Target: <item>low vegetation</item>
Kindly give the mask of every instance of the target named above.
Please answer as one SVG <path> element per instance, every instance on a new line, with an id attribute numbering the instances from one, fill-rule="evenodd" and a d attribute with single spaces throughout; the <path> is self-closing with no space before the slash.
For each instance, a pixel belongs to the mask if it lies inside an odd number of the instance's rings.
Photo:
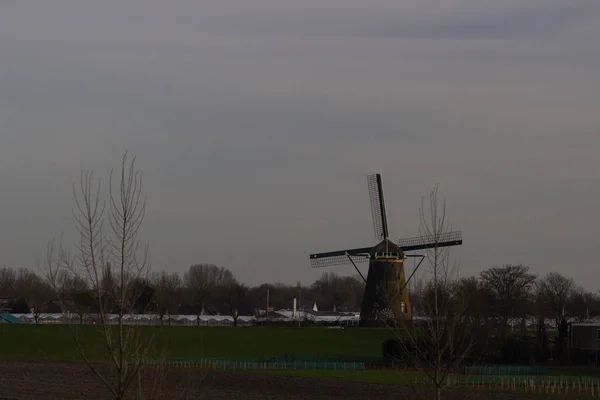
<path id="1" fill-rule="evenodd" d="M 143 327 L 142 332 L 147 335 L 154 335 L 157 343 L 165 343 L 168 357 L 178 358 L 185 357 L 191 359 L 204 357 L 243 358 L 289 355 L 317 357 L 381 357 L 381 343 L 390 337 L 390 332 L 385 329 L 345 329 L 274 327 L 222 328 L 218 327 L 174 327 Z M 53 360 L 81 360 L 81 355 L 73 343 L 73 333 L 68 325 L 7 325 L 0 325 L 0 337 L 11 346 L 0 346 L 0 358 L 20 360 L 32 359 Z M 106 351 L 101 347 L 103 338 L 97 327 L 90 325 L 83 325 L 78 328 L 78 333 L 82 335 L 82 342 L 89 357 L 99 361 L 105 357 Z"/>

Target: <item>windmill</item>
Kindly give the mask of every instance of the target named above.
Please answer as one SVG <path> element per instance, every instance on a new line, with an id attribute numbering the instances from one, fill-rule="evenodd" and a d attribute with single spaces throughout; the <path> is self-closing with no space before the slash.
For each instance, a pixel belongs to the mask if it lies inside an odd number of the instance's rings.
<path id="1" fill-rule="evenodd" d="M 460 231 L 452 231 L 441 234 L 436 237 L 416 237 L 400 239 L 397 244 L 390 240 L 384 201 L 381 174 L 368 175 L 368 185 L 375 237 L 379 242 L 373 246 L 322 253 L 310 254 L 310 261 L 313 268 L 352 264 L 366 284 L 361 307 L 360 318 L 362 326 L 368 326 L 379 325 L 387 319 L 400 320 L 412 320 L 412 312 L 407 284 L 419 267 L 425 256 L 418 254 L 405 254 L 408 252 L 439 247 L 462 245 L 462 236 Z M 405 275 L 404 262 L 407 257 L 421 258 L 419 262 L 407 280 Z M 356 264 L 365 262 L 370 262 L 366 280 Z"/>

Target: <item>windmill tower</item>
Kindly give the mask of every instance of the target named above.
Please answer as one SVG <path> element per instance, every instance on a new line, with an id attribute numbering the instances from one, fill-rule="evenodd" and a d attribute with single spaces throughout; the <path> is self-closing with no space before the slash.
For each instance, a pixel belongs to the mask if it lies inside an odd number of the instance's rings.
<path id="1" fill-rule="evenodd" d="M 379 242 L 373 246 L 322 253 L 311 254 L 310 259 L 312 268 L 352 264 L 366 283 L 361 308 L 360 318 L 362 326 L 371 326 L 380 325 L 391 319 L 398 321 L 412 320 L 412 312 L 407 284 L 424 259 L 423 255 L 405 253 L 419 250 L 458 245 L 462 245 L 462 236 L 460 231 L 453 231 L 442 234 L 437 237 L 417 237 L 400 239 L 397 243 L 392 242 L 389 237 L 382 182 L 380 173 L 368 176 L 368 184 L 375 237 Z M 407 257 L 421 257 L 420 261 L 407 280 L 405 273 L 404 262 Z M 368 274 L 366 280 L 356 264 L 369 262 Z"/>

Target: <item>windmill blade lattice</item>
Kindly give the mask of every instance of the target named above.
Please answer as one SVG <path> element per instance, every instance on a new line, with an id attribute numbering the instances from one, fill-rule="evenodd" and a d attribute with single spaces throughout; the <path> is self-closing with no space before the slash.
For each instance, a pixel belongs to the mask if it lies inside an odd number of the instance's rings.
<path id="1" fill-rule="evenodd" d="M 372 214 L 374 234 L 377 240 L 382 240 L 388 237 L 387 222 L 385 212 L 385 206 L 383 200 L 381 178 L 379 174 L 368 175 L 368 187 Z"/>
<path id="2" fill-rule="evenodd" d="M 461 231 L 452 231 L 450 232 L 446 232 L 436 236 L 421 236 L 409 238 L 403 238 L 398 241 L 398 246 L 404 251 L 410 251 L 428 249 L 439 247 L 444 247 L 460 245 L 462 244 L 462 235 Z"/>
<path id="3" fill-rule="evenodd" d="M 326 257 L 318 258 L 311 258 L 310 262 L 312 268 L 318 268 L 334 266 L 345 265 L 352 265 L 352 262 L 356 264 L 368 262 L 370 258 L 368 254 L 361 254 L 359 255 L 352 255 L 348 256 L 353 260 L 351 262 L 347 255 L 342 255 Z"/>

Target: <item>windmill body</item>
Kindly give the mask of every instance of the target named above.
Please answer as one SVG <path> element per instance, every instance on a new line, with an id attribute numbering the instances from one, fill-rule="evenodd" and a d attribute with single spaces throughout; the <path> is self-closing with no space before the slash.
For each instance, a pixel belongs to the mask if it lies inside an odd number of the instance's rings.
<path id="1" fill-rule="evenodd" d="M 362 326 L 375 326 L 380 324 L 382 320 L 391 319 L 412 320 L 412 315 L 408 291 L 404 265 L 404 253 L 399 246 L 386 239 L 375 246 L 369 256 L 369 266 L 361 308 L 360 318 Z"/>
<path id="2" fill-rule="evenodd" d="M 461 231 L 448 232 L 434 237 L 420 237 L 400 239 L 398 243 L 394 243 L 389 239 L 382 183 L 380 173 L 368 176 L 368 182 L 375 236 L 380 242 L 373 246 L 331 252 L 310 254 L 310 258 L 312 267 L 323 267 L 352 264 L 366 283 L 361 307 L 360 320 L 361 326 L 378 326 L 393 321 L 405 321 L 413 319 L 408 288 L 408 283 L 411 277 L 407 278 L 404 263 L 407 257 L 421 257 L 421 262 L 424 256 L 411 254 L 407 252 L 462 244 Z M 369 264 L 366 280 L 356 264 L 365 262 Z"/>

